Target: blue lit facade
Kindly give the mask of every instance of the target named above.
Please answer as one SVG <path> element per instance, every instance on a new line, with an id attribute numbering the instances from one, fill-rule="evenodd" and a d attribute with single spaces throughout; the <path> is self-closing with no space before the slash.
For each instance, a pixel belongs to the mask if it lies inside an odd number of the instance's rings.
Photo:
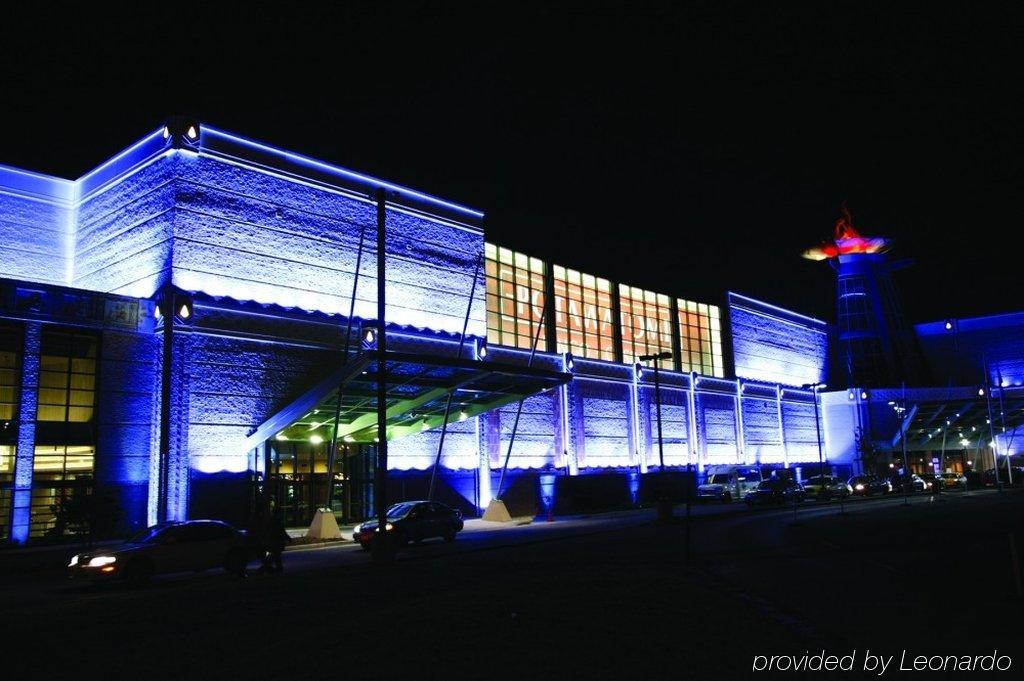
<path id="1" fill-rule="evenodd" d="M 315 388 L 342 365 L 343 334 L 362 240 L 354 319 L 357 329 L 373 325 L 376 313 L 375 190 L 386 190 L 389 351 L 455 358 L 468 312 L 466 352 L 459 359 L 471 359 L 495 328 L 517 340 L 488 343 L 487 361 L 526 369 L 531 336 L 540 338 L 533 371 L 572 376 L 567 382 L 526 394 L 510 459 L 508 490 L 535 485 L 544 508 L 557 508 L 562 479 L 598 475 L 622 480 L 625 499 L 642 493 L 639 476 L 660 466 L 652 369 L 631 364 L 622 348 L 665 348 L 674 354 L 660 374 L 664 461 L 667 467 L 757 464 L 776 469 L 818 462 L 814 394 L 800 387 L 826 376 L 829 329 L 825 323 L 739 294 L 730 294 L 717 306 L 687 301 L 685 289 L 657 294 L 529 260 L 524 282 L 513 281 L 509 301 L 487 274 L 481 212 L 186 120 L 160 128 L 74 182 L 0 166 L 0 397 L 0 537 L 18 543 L 62 531 L 51 508 L 65 495 L 103 490 L 117 497 L 126 530 L 164 519 L 210 516 L 240 521 L 253 503 L 254 483 L 271 484 L 293 523 L 305 523 L 324 499 L 330 414 L 319 411 Z M 441 498 L 474 513 L 494 496 L 516 416 L 517 402 L 467 403 L 452 412 L 440 458 Z M 441 437 L 437 412 L 410 407 L 389 429 L 389 465 L 395 497 L 424 496 Z M 359 440 L 353 426 L 340 444 L 349 517 L 356 518 L 372 505 L 372 441 Z M 821 427 L 830 464 L 853 467 L 854 455 L 842 440 L 828 435 L 830 411 L 824 409 Z M 71 329 L 89 341 L 64 352 L 51 349 Z"/>

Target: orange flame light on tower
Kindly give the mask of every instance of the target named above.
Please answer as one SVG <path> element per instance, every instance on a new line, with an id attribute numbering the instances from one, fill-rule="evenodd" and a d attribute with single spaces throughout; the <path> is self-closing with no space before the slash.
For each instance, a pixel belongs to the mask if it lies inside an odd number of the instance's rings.
<path id="1" fill-rule="evenodd" d="M 825 260 L 844 255 L 881 253 L 886 251 L 891 246 L 888 239 L 877 237 L 862 237 L 852 224 L 852 216 L 844 206 L 842 210 L 843 215 L 838 219 L 835 225 L 835 237 L 830 241 L 826 241 L 803 252 L 802 257 L 817 261 Z"/>

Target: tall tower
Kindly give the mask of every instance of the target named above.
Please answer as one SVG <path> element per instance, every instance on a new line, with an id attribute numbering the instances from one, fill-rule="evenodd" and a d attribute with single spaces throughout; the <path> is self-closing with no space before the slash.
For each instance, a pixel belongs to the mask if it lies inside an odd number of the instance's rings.
<path id="1" fill-rule="evenodd" d="M 923 366 L 912 329 L 906 322 L 892 279 L 892 273 L 897 267 L 886 257 L 890 244 L 889 239 L 864 237 L 854 228 L 850 214 L 844 206 L 842 217 L 836 222 L 834 238 L 804 252 L 804 258 L 828 261 L 837 274 L 837 331 L 829 382 L 838 388 L 845 381 L 845 387 L 869 387 L 896 386 L 905 381 L 910 385 L 920 384 L 923 378 Z"/>

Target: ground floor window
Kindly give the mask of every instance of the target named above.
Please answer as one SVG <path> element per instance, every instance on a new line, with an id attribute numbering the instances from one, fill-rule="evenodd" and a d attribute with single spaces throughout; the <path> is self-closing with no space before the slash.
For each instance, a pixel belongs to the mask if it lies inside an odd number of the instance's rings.
<path id="1" fill-rule="evenodd" d="M 8 445 L 0 445 L 0 541 L 8 540 L 11 508 L 11 489 L 13 478 L 13 472 L 15 452 L 15 447 Z"/>
<path id="2" fill-rule="evenodd" d="M 33 487 L 31 497 L 31 514 L 30 537 L 36 538 L 65 536 L 73 531 L 68 522 L 75 517 L 74 503 L 93 492 L 95 449 L 91 446 L 58 446 L 42 445 L 36 447 L 33 465 Z"/>

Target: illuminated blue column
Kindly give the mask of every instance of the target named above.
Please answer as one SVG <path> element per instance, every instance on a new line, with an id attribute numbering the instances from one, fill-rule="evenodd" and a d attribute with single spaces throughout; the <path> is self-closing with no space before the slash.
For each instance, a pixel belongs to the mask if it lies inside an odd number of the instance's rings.
<path id="1" fill-rule="evenodd" d="M 736 380 L 735 413 L 736 443 L 737 447 L 737 463 L 747 464 L 752 463 L 748 460 L 745 448 L 744 424 L 743 419 L 743 387 L 741 378 Z"/>
<path id="2" fill-rule="evenodd" d="M 486 508 L 492 499 L 490 440 L 487 432 L 489 421 L 486 414 L 474 418 L 478 456 L 479 486 L 479 494 L 478 507 L 482 509 Z"/>
<path id="3" fill-rule="evenodd" d="M 582 445 L 581 440 L 581 435 L 578 431 L 578 426 L 582 425 L 582 415 L 581 410 L 576 403 L 578 390 L 574 388 L 574 381 L 570 381 L 570 383 L 559 387 L 557 408 L 559 423 L 559 436 L 570 475 L 577 475 L 579 471 L 580 454 Z"/>
<path id="4" fill-rule="evenodd" d="M 35 430 L 37 410 L 41 336 L 41 324 L 37 322 L 26 322 L 24 332 L 21 379 L 21 390 L 18 411 L 18 436 L 15 460 L 10 529 L 11 540 L 18 544 L 24 544 L 29 537 L 31 499 L 35 443 Z"/>

